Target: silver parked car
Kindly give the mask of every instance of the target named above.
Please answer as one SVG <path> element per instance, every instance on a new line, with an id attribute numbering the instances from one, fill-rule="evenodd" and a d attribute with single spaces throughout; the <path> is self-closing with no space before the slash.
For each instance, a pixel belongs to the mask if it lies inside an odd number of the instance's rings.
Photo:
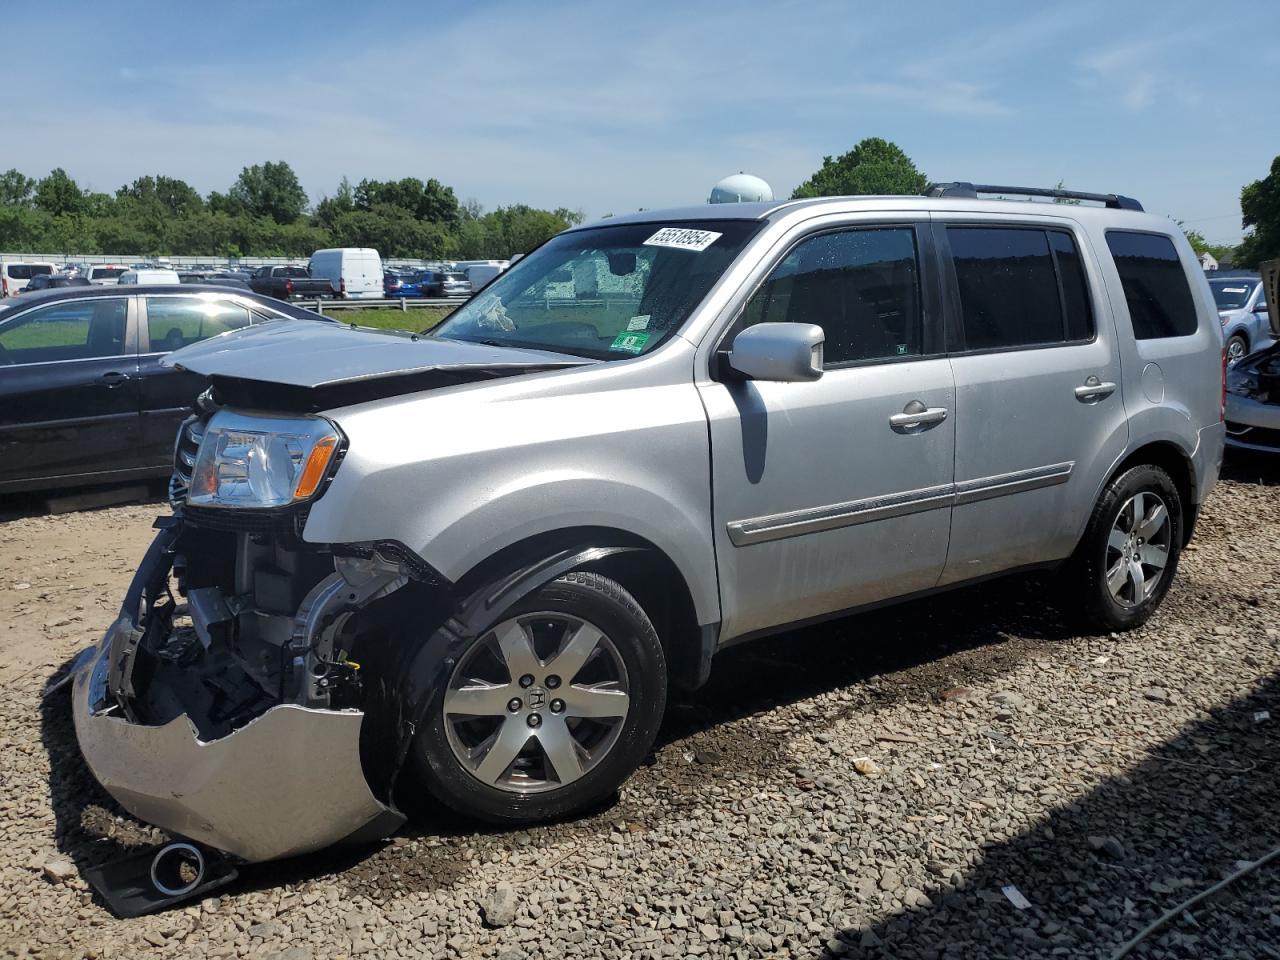
<path id="1" fill-rule="evenodd" d="M 671 687 L 698 688 L 725 646 L 890 600 L 916 597 L 1009 571 L 1056 566 L 1075 611 L 1101 631 L 1141 625 L 1160 604 L 1219 469 L 1223 449 L 1221 324 L 1197 259 L 1174 223 L 1116 195 L 1076 195 L 1098 206 L 977 199 L 980 192 L 1047 193 L 951 183 L 925 197 L 835 198 L 649 211 L 568 230 L 521 260 L 427 336 L 286 321 L 265 324 L 183 349 L 167 361 L 210 378 L 211 387 L 177 439 L 173 503 L 108 635 L 75 669 L 74 714 L 81 749 L 97 778 L 129 811 L 178 835 L 250 861 L 282 857 L 354 837 L 384 836 L 401 822 L 395 790 L 417 786 L 460 812 L 505 824 L 562 817 L 607 799 L 651 750 Z"/>
<path id="2" fill-rule="evenodd" d="M 1271 345 L 1252 353 L 1233 365 L 1227 376 L 1226 420 L 1227 446 L 1267 453 L 1280 453 L 1280 341 L 1280 311 L 1275 294 L 1280 287 L 1280 259 L 1262 265 L 1266 281 L 1258 286 L 1270 288 L 1272 308 L 1268 317 Z M 1265 292 L 1260 290 L 1254 294 L 1260 301 L 1265 298 Z"/>
<path id="3" fill-rule="evenodd" d="M 1211 276 L 1208 281 L 1219 312 L 1229 363 L 1234 364 L 1245 356 L 1274 342 L 1275 338 L 1269 324 L 1267 302 L 1261 279 L 1256 275 L 1239 275 L 1230 277 Z"/>

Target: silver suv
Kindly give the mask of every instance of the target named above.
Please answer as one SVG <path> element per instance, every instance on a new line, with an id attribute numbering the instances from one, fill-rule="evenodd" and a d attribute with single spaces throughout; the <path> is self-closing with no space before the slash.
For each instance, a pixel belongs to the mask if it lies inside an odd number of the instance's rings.
<path id="1" fill-rule="evenodd" d="M 208 377 L 211 386 L 178 437 L 173 503 L 108 635 L 76 668 L 73 707 L 81 749 L 102 785 L 138 817 L 245 860 L 266 860 L 396 829 L 396 789 L 422 789 L 464 814 L 507 824 L 562 817 L 609 798 L 652 748 L 670 688 L 698 688 L 725 646 L 886 601 L 916 597 L 1017 569 L 1054 568 L 1075 612 L 1100 631 L 1141 625 L 1160 604 L 1221 464 L 1223 337 L 1207 282 L 1177 226 L 1116 195 L 1079 195 L 1097 205 L 977 199 L 992 188 L 950 183 L 923 197 L 839 198 L 644 212 L 566 231 L 518 262 L 427 336 L 285 321 L 224 335 L 175 353 L 169 362 Z"/>
<path id="2" fill-rule="evenodd" d="M 1261 279 L 1258 275 L 1241 274 L 1227 277 L 1215 275 L 1208 278 L 1222 325 L 1229 364 L 1234 364 L 1249 354 L 1274 342 L 1269 323 L 1267 302 Z"/>

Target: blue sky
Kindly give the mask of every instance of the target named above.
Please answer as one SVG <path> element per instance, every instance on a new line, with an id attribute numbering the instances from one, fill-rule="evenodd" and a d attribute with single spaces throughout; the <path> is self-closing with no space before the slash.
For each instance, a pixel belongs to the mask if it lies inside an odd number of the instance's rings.
<path id="1" fill-rule="evenodd" d="M 1280 44 L 1273 39 L 1274 1 L 1216 5 L 1176 2 L 970 3 L 711 2 L 371 3 L 331 2 L 243 3 L 232 0 L 181 12 L 178 4 L 130 3 L 127 13 L 78 2 L 62 2 L 46 28 L 10 38 L 0 62 L 10 121 L 0 145 L 0 165 L 38 176 L 59 165 L 93 189 L 111 190 L 145 172 L 181 176 L 202 191 L 226 188 L 245 164 L 287 159 L 313 200 L 333 191 L 340 177 L 435 177 L 488 207 L 516 202 L 580 208 L 590 216 L 701 201 L 718 178 L 741 169 L 760 175 L 781 195 L 866 135 L 897 141 L 929 177 L 1123 192 L 1221 242 L 1239 239 L 1239 187 L 1266 174 L 1280 147 Z M 30 91 L 27 110 L 13 92 Z"/>

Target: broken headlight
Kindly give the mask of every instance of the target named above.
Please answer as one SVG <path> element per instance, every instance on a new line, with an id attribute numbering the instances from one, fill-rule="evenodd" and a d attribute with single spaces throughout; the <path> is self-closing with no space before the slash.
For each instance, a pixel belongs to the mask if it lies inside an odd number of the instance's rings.
<path id="1" fill-rule="evenodd" d="M 336 426 L 321 417 L 251 417 L 224 410 L 212 416 L 204 432 L 186 500 L 193 506 L 259 508 L 278 508 L 309 499 L 317 493 L 330 473 L 343 438 Z"/>

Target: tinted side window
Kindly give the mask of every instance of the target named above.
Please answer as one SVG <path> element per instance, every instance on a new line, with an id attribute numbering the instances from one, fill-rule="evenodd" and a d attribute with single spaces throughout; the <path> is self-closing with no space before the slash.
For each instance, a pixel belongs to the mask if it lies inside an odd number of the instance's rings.
<path id="1" fill-rule="evenodd" d="M 1123 286 L 1135 336 L 1138 340 L 1184 336 L 1196 333 L 1197 320 L 1193 298 L 1180 260 L 1171 238 L 1161 235 L 1108 230 L 1106 237 Z"/>
<path id="2" fill-rule="evenodd" d="M 824 355 L 826 364 L 921 354 L 923 330 L 918 262 L 914 229 L 904 227 L 856 229 L 822 234 L 800 242 L 778 265 L 748 303 L 743 319 L 746 325 L 764 322 L 813 323 L 823 328 L 825 335 Z"/>
<path id="3" fill-rule="evenodd" d="M 49 305 L 29 311 L 0 325 L 0 364 L 20 364 L 110 357 L 123 355 L 126 329 L 127 300 L 112 298 Z"/>
<path id="4" fill-rule="evenodd" d="M 960 298 L 966 349 L 977 350 L 1062 342 L 1064 338 L 1064 321 L 1053 257 L 1046 231 L 1033 229 L 971 227 L 947 227 L 947 233 L 952 252 Z"/>
<path id="5" fill-rule="evenodd" d="M 147 302 L 148 331 L 151 352 L 170 352 L 219 334 L 250 325 L 249 310 L 233 302 L 179 297 L 148 297 Z"/>
<path id="6" fill-rule="evenodd" d="M 1074 239 L 1068 232 L 1050 231 L 1048 237 L 1054 256 L 1062 292 L 1065 321 L 1065 336 L 1068 341 L 1087 340 L 1092 338 L 1094 331 L 1091 303 L 1083 265 Z"/>

